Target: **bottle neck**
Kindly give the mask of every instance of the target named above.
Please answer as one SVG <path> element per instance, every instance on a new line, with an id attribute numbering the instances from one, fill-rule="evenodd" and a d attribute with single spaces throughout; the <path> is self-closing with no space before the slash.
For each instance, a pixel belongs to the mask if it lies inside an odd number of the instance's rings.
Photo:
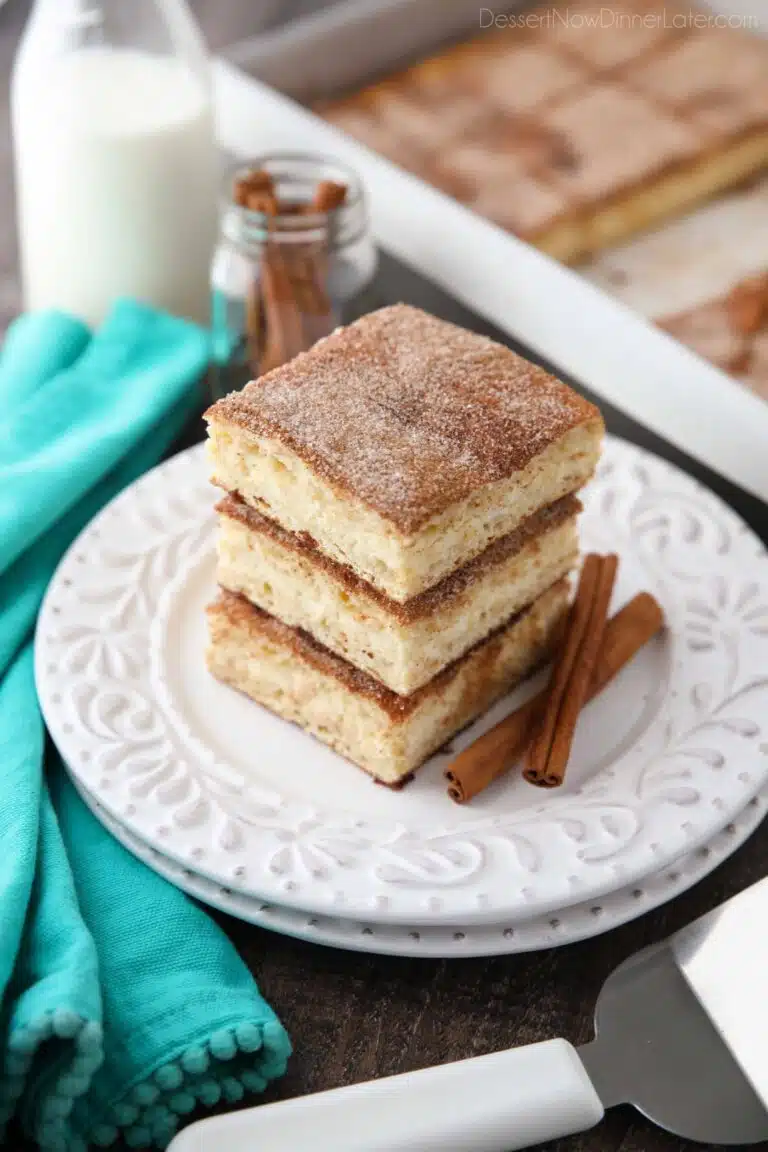
<path id="1" fill-rule="evenodd" d="M 36 0 L 28 28 L 37 32 L 44 30 L 48 36 L 66 40 L 68 47 L 96 45 L 118 48 L 129 48 L 185 58 L 200 69 L 207 67 L 207 52 L 201 32 L 186 0 Z"/>
<path id="2" fill-rule="evenodd" d="M 42 18 L 52 23 L 60 29 L 72 32 L 82 32 L 99 27 L 104 23 L 104 5 L 97 0 L 35 0 L 31 19 Z"/>

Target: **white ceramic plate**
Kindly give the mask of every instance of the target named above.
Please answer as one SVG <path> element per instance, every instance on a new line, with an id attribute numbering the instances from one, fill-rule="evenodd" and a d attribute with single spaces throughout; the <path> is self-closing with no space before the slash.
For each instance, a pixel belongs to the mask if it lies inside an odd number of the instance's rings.
<path id="1" fill-rule="evenodd" d="M 739 812 L 768 779 L 768 564 L 762 544 L 724 503 L 668 464 L 620 441 L 609 439 L 598 475 L 587 494 L 581 534 L 586 548 L 617 549 L 623 558 L 617 603 L 643 587 L 660 597 L 669 626 L 584 713 L 564 789 L 543 794 L 512 774 L 464 808 L 448 800 L 441 772 L 450 757 L 436 755 L 401 794 L 375 787 L 366 776 L 313 739 L 210 678 L 203 663 L 204 605 L 214 592 L 213 501 L 200 448 L 189 450 L 149 473 L 107 507 L 82 534 L 60 565 L 40 614 L 37 637 L 37 686 L 49 730 L 77 778 L 132 834 L 213 881 L 276 904 L 324 915 L 399 925 L 511 923 L 603 897 L 661 870 L 708 841 Z M 513 696 L 455 741 L 459 749 L 512 706 Z"/>
<path id="2" fill-rule="evenodd" d="M 451 958 L 511 954 L 561 946 L 607 932 L 654 909 L 692 887 L 730 856 L 756 829 L 765 815 L 768 788 L 754 797 L 738 815 L 707 844 L 636 886 L 616 890 L 598 903 L 579 904 L 512 926 L 508 924 L 437 927 L 430 925 L 396 926 L 320 917 L 265 902 L 232 889 L 222 887 L 184 867 L 143 843 L 117 821 L 74 779 L 82 797 L 106 828 L 130 851 L 160 875 L 199 900 L 230 915 L 255 925 L 317 944 L 351 950 L 400 956 Z"/>

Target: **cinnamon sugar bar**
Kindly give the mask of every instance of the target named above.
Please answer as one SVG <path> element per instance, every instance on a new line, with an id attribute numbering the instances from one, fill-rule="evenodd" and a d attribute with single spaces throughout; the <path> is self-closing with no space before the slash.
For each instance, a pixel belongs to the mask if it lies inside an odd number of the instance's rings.
<path id="1" fill-rule="evenodd" d="M 296 723 L 384 783 L 395 784 L 407 778 L 427 757 L 545 660 L 567 607 L 568 583 L 560 580 L 529 607 L 445 669 L 419 691 L 402 697 L 318 644 L 306 632 L 290 627 L 231 592 L 223 592 L 208 610 L 211 643 L 207 655 L 209 669 L 217 677 L 288 720 Z"/>
<path id="2" fill-rule="evenodd" d="M 215 482 L 291 533 L 308 535 L 314 547 L 394 601 L 403 603 L 431 588 L 544 507 L 579 489 L 595 471 L 604 425 L 598 410 L 561 381 L 499 344 L 402 304 L 372 313 L 347 328 L 340 329 L 291 362 L 217 403 L 208 411 L 210 456 Z"/>
<path id="3" fill-rule="evenodd" d="M 660 321 L 663 328 L 704 358 L 711 361 L 723 370 L 735 376 L 762 398 L 768 400 L 768 272 L 746 278 L 733 286 L 727 294 Z"/>
<path id="4" fill-rule="evenodd" d="M 217 580 L 222 587 L 241 594 L 262 609 L 291 626 L 302 628 L 327 648 L 368 673 L 398 694 L 409 694 L 422 687 L 445 667 L 531 602 L 576 566 L 578 555 L 577 514 L 581 505 L 575 497 L 567 497 L 532 516 L 513 532 L 490 545 L 483 553 L 404 605 L 391 600 L 346 567 L 323 555 L 309 540 L 288 532 L 232 496 L 218 504 L 220 519 Z"/>

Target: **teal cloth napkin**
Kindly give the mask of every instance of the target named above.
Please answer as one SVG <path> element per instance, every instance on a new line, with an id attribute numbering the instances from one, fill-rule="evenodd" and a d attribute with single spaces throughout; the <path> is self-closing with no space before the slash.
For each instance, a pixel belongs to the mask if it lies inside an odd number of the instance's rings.
<path id="1" fill-rule="evenodd" d="M 31 632 L 43 593 L 65 548 L 104 503 L 163 456 L 197 404 L 196 386 L 208 359 L 207 337 L 192 325 L 123 300 L 94 337 L 76 320 L 54 312 L 21 317 L 8 332 L 0 356 L 0 881 L 0 1132 L 15 1113 L 30 1136 L 51 1152 L 79 1152 L 89 1145 L 107 1146 L 122 1136 L 130 1147 L 165 1147 L 184 1116 L 198 1106 L 239 1100 L 283 1073 L 291 1049 L 286 1033 L 228 939 L 198 906 L 139 862 L 111 838 L 83 804 L 55 755 L 44 772 L 45 735 L 34 686 Z"/>

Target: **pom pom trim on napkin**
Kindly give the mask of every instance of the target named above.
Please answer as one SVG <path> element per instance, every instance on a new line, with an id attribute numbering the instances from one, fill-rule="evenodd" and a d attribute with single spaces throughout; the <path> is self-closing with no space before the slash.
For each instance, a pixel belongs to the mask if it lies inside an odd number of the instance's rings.
<path id="1" fill-rule="evenodd" d="M 53 1150 L 67 1148 L 68 1119 L 77 1098 L 87 1092 L 94 1074 L 103 1062 L 103 1035 L 101 1025 L 63 1008 L 44 1013 L 37 1021 L 14 1029 L 8 1040 L 0 1091 L 0 1135 L 13 1114 L 26 1086 L 28 1075 L 36 1055 L 45 1044 L 52 1040 L 68 1041 L 67 1048 L 56 1063 L 53 1083 L 41 1102 L 39 1114 L 35 1119 L 35 1133 L 42 1147 Z"/>
<path id="2" fill-rule="evenodd" d="M 248 1021 L 219 1030 L 148 1073 L 117 1099 L 106 1104 L 100 1119 L 85 1126 L 78 1123 L 78 1099 L 88 1093 L 93 1076 L 103 1061 L 103 1038 L 101 1025 L 61 1009 L 44 1015 L 38 1023 L 16 1029 L 8 1041 L 4 1078 L 0 1090 L 0 1132 L 12 1115 L 24 1089 L 29 1070 L 39 1049 L 51 1039 L 67 1040 L 72 1046 L 69 1059 L 57 1061 L 57 1081 L 48 1087 L 33 1121 L 34 1135 L 44 1152 L 85 1152 L 89 1144 L 106 1148 L 122 1137 L 130 1148 L 164 1148 L 175 1135 L 181 1119 L 200 1105 L 210 1108 L 222 1102 L 239 1103 L 249 1093 L 257 1093 L 285 1072 L 292 1045 L 279 1021 Z"/>
<path id="3" fill-rule="evenodd" d="M 229 1028 L 223 1028 L 189 1046 L 173 1059 L 159 1066 L 129 1088 L 121 1098 L 109 1103 L 100 1122 L 95 1122 L 85 1134 L 88 1141 L 99 1147 L 107 1147 L 121 1136 L 130 1148 L 164 1148 L 174 1135 L 181 1119 L 200 1105 L 210 1108 L 221 1102 L 238 1103 L 249 1093 L 262 1092 L 270 1080 L 280 1077 L 285 1071 L 292 1047 L 286 1033 L 279 1021 L 246 1021 Z M 80 1146 L 71 1144 L 60 1152 L 81 1152 Z M 75 1113 L 73 1128 L 79 1130 Z"/>

